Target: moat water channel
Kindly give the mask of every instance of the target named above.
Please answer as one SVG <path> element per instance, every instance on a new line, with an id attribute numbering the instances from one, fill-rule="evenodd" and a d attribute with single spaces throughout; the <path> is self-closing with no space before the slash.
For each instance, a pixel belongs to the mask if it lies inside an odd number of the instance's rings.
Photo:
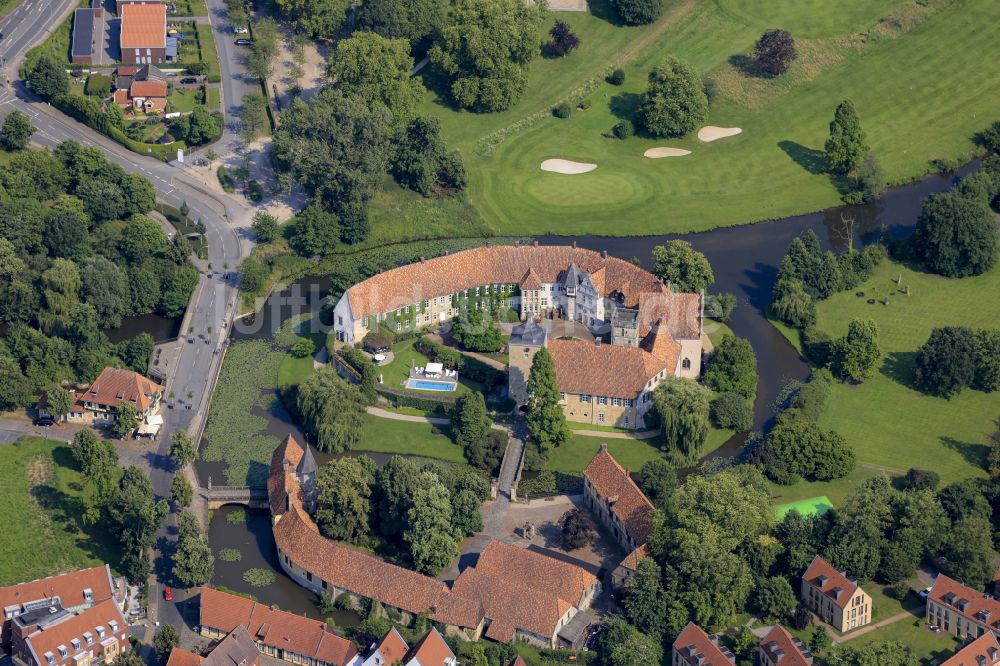
<path id="1" fill-rule="evenodd" d="M 757 355 L 760 381 L 755 409 L 754 429 L 764 430 L 775 414 L 775 401 L 788 381 L 805 379 L 810 371 L 791 344 L 766 320 L 765 313 L 779 265 L 792 239 L 808 229 L 815 231 L 826 248 L 842 250 L 847 246 L 842 217 L 847 215 L 855 220 L 855 245 L 874 242 L 883 232 L 898 239 L 911 233 L 920 211 L 921 200 L 929 194 L 944 191 L 979 165 L 977 161 L 950 175 L 930 175 L 919 181 L 887 191 L 876 204 L 837 207 L 812 214 L 698 233 L 634 237 L 564 236 L 538 236 L 535 240 L 544 245 L 572 244 L 628 259 L 636 256 L 645 268 L 651 268 L 651 248 L 677 237 L 686 240 L 710 259 L 716 279 L 711 291 L 734 293 L 739 301 L 728 324 L 735 334 L 750 341 Z M 214 553 L 226 547 L 241 550 L 242 560 L 236 563 L 218 562 L 212 583 L 255 595 L 286 610 L 320 618 L 315 595 L 298 586 L 280 571 L 267 512 L 248 511 L 246 522 L 229 522 L 226 517 L 237 508 L 228 506 L 214 512 L 209 537 Z M 324 277 L 311 277 L 290 285 L 286 290 L 272 296 L 273 302 L 287 304 L 292 297 L 313 312 L 322 308 L 330 283 Z M 267 337 L 294 313 L 290 307 L 268 304 L 259 315 L 258 331 L 251 334 L 234 331 L 233 339 Z M 280 437 L 302 433 L 287 416 L 262 409 L 258 413 L 268 419 L 267 433 Z M 254 589 L 242 580 L 242 573 L 253 566 L 274 570 L 277 580 L 267 587 Z M 710 456 L 734 456 L 742 450 L 746 435 L 737 435 Z M 203 479 L 209 474 L 222 480 L 221 466 L 199 463 L 199 472 Z M 357 623 L 356 615 L 340 611 L 334 614 L 335 621 L 341 626 Z M 381 465 L 387 456 L 369 453 Z M 321 465 L 329 456 L 319 455 L 318 461 Z"/>

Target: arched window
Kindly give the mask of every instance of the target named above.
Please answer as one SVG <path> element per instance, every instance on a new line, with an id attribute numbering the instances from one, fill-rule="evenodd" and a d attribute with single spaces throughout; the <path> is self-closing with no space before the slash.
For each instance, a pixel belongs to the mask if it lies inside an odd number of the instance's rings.
<path id="1" fill-rule="evenodd" d="M 691 362 L 690 358 L 684 358 L 682 362 L 682 368 L 686 370 L 692 369 L 691 368 Z"/>

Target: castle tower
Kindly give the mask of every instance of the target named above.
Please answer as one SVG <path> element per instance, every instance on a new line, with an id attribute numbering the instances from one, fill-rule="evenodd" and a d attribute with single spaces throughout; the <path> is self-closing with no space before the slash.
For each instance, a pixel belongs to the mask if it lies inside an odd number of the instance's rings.
<path id="1" fill-rule="evenodd" d="M 514 327 L 508 343 L 509 366 L 508 381 L 509 395 L 519 406 L 525 404 L 528 398 L 526 386 L 534 356 L 538 350 L 545 346 L 547 335 L 547 331 L 529 317 L 525 322 Z"/>

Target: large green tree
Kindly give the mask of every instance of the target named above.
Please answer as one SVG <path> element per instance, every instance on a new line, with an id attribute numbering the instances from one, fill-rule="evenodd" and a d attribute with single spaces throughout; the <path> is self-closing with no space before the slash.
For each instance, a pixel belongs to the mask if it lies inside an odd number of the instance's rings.
<path id="1" fill-rule="evenodd" d="M 277 0 L 277 6 L 285 17 L 291 20 L 293 26 L 297 32 L 304 33 L 314 38 L 333 39 L 338 37 L 345 20 L 347 11 L 352 5 L 349 0 Z"/>
<path id="2" fill-rule="evenodd" d="M 670 56 L 666 61 L 651 72 L 648 77 L 648 87 L 643 97 L 638 114 L 639 121 L 651 135 L 658 137 L 681 137 L 695 129 L 707 118 L 708 102 L 701 79 L 692 67 L 685 62 Z"/>
<path id="3" fill-rule="evenodd" d="M 370 533 L 371 494 L 374 481 L 374 464 L 366 457 L 360 458 L 344 457 L 331 460 L 319 469 L 316 480 L 317 498 L 316 520 L 323 534 L 332 539 L 349 541 L 364 544 Z"/>
<path id="4" fill-rule="evenodd" d="M 120 325 L 123 317 L 131 313 L 131 296 L 125 271 L 116 264 L 99 254 L 85 259 L 80 268 L 81 286 L 81 294 L 83 301 L 94 307 L 101 327 L 116 327 Z"/>
<path id="5" fill-rule="evenodd" d="M 539 33 L 545 10 L 537 3 L 530 4 L 516 0 L 455 0 L 451 13 L 451 21 L 441 29 L 439 38 L 429 54 L 432 62 L 449 80 L 451 97 L 458 106 L 480 112 L 492 112 L 506 110 L 518 101 L 527 84 L 527 68 L 539 51 Z"/>
<path id="6" fill-rule="evenodd" d="M 149 548 L 155 543 L 156 535 L 168 512 L 166 501 L 157 501 L 150 480 L 144 471 L 133 466 L 126 469 L 122 475 L 117 488 L 108 501 L 106 509 L 109 520 L 110 532 L 116 535 L 121 546 L 122 560 L 121 565 L 122 571 L 133 584 L 144 582 L 149 570 Z"/>
<path id="7" fill-rule="evenodd" d="M 915 359 L 915 374 L 917 383 L 924 392 L 947 397 L 957 394 L 975 380 L 976 372 L 976 354 L 975 335 L 970 328 L 958 326 L 947 326 L 933 329 L 928 339 L 917 351 Z"/>
<path id="8" fill-rule="evenodd" d="M 873 319 L 854 319 L 849 323 L 847 335 L 835 341 L 831 351 L 831 369 L 836 376 L 856 382 L 861 382 L 873 375 L 881 359 L 882 354 L 878 339 L 878 328 Z"/>
<path id="9" fill-rule="evenodd" d="M 485 401 L 482 394 L 469 392 L 461 395 L 456 401 L 451 415 L 452 437 L 455 442 L 464 448 L 485 444 L 485 441 L 491 430 L 491 422 L 487 415 Z"/>
<path id="10" fill-rule="evenodd" d="M 197 519 L 187 511 L 182 511 L 178 518 L 178 537 L 176 549 L 173 556 L 173 575 L 184 587 L 194 587 L 206 584 L 211 579 L 214 569 L 214 559 L 207 539 L 203 533 Z"/>
<path id="11" fill-rule="evenodd" d="M 358 29 L 371 31 L 390 39 L 406 38 L 418 51 L 426 50 L 426 42 L 438 28 L 446 24 L 449 4 L 448 0 L 364 0 L 356 13 L 356 25 Z"/>
<path id="12" fill-rule="evenodd" d="M 451 337 L 467 350 L 490 353 L 497 352 L 504 348 L 506 344 L 506 338 L 500 330 L 493 325 L 493 321 L 489 311 L 484 308 L 474 307 L 472 303 L 464 303 L 459 314 L 452 320 Z"/>
<path id="13" fill-rule="evenodd" d="M 455 538 L 450 493 L 432 472 L 423 472 L 420 486 L 413 494 L 412 505 L 407 515 L 408 525 L 403 537 L 409 548 L 411 558 L 416 569 L 424 573 L 435 575 L 450 563 L 458 553 L 458 542 Z"/>
<path id="14" fill-rule="evenodd" d="M 673 240 L 662 246 L 655 246 L 652 251 L 654 262 L 654 274 L 669 283 L 672 291 L 697 293 L 708 288 L 714 281 L 714 275 L 710 264 L 704 254 L 694 249 L 689 242 L 681 240 Z"/>
<path id="15" fill-rule="evenodd" d="M 179 509 L 188 508 L 193 500 L 193 488 L 181 469 L 174 474 L 171 484 L 171 498 Z"/>
<path id="16" fill-rule="evenodd" d="M 652 634 L 661 634 L 665 631 L 666 611 L 666 596 L 662 582 L 662 570 L 653 558 L 643 558 L 639 563 L 637 570 L 628 580 L 624 606 L 627 617 L 640 631 Z"/>
<path id="17" fill-rule="evenodd" d="M 896 666 L 915 666 L 919 663 L 909 647 L 900 641 L 874 641 L 859 645 L 855 643 L 841 645 L 833 650 L 830 656 L 833 662 L 845 666 L 880 666 L 884 664 L 892 664 Z"/>
<path id="18" fill-rule="evenodd" d="M 70 86 L 69 77 L 64 66 L 60 64 L 53 58 L 47 54 L 40 57 L 30 69 L 28 75 L 28 87 L 34 92 L 47 101 L 50 101 L 56 97 L 70 92 Z"/>
<path id="19" fill-rule="evenodd" d="M 529 431 L 542 452 L 546 452 L 568 440 L 570 434 L 564 413 L 560 404 L 560 394 L 557 383 L 554 362 L 550 353 L 543 347 L 533 357 L 527 385 L 528 399 L 528 411 L 526 420 Z"/>
<path id="20" fill-rule="evenodd" d="M 977 589 L 982 588 L 990 582 L 996 569 L 994 559 L 997 555 L 991 538 L 992 528 L 988 517 L 980 516 L 968 516 L 955 521 L 948 533 L 943 548 L 944 562 L 942 568 L 947 574 Z"/>
<path id="21" fill-rule="evenodd" d="M 369 105 L 383 104 L 392 114 L 397 125 L 409 120 L 425 91 L 419 78 L 410 76 L 414 62 L 409 52 L 409 43 L 404 39 L 388 39 L 372 32 L 357 32 L 351 38 L 339 41 L 329 60 L 327 71 L 328 75 L 345 95 L 357 97 Z"/>
<path id="22" fill-rule="evenodd" d="M 306 429 L 315 436 L 317 448 L 323 451 L 336 452 L 351 449 L 360 440 L 364 407 L 364 402 L 357 388 L 349 384 L 328 367 L 319 370 L 300 384 L 296 400 L 297 410 Z"/>
<path id="23" fill-rule="evenodd" d="M 134 214 L 127 222 L 121 239 L 120 250 L 130 264 L 139 263 L 152 256 L 165 251 L 169 241 L 160 224 L 148 216 L 140 214 Z"/>
<path id="24" fill-rule="evenodd" d="M 825 481 L 843 477 L 853 471 L 856 463 L 855 453 L 844 438 L 836 432 L 823 430 L 812 420 L 804 418 L 782 420 L 768 433 L 766 446 L 772 450 L 780 466 L 792 474 L 798 475 L 810 480 L 820 480 Z"/>
<path id="25" fill-rule="evenodd" d="M 757 609 L 765 619 L 778 622 L 784 622 L 791 618 L 798 600 L 787 579 L 779 576 L 773 576 L 765 579 L 758 585 L 754 595 L 754 603 Z"/>
<path id="26" fill-rule="evenodd" d="M 36 129 L 27 116 L 18 110 L 13 110 L 8 115 L 0 128 L 0 147 L 7 151 L 16 151 L 24 149 L 28 144 Z"/>
<path id="27" fill-rule="evenodd" d="M 834 117 L 829 126 L 829 136 L 825 145 L 827 163 L 830 170 L 837 174 L 846 174 L 856 170 L 861 165 L 862 161 L 869 150 L 865 133 L 861 126 L 860 118 L 851 100 L 844 100 L 836 108 Z"/>
<path id="28" fill-rule="evenodd" d="M 399 184 L 427 197 L 436 191 L 440 193 L 452 193 L 462 190 L 466 183 L 466 175 L 463 161 L 457 152 L 448 154 L 443 140 L 440 135 L 440 120 L 435 117 L 415 117 L 404 127 L 397 130 L 395 143 L 396 147 L 391 168 L 394 177 Z"/>
<path id="29" fill-rule="evenodd" d="M 734 393 L 752 401 L 756 394 L 758 378 L 756 368 L 756 356 L 752 347 L 747 340 L 730 335 L 726 335 L 712 354 L 703 375 L 703 382 L 715 391 Z"/>
<path id="30" fill-rule="evenodd" d="M 131 402 L 123 400 L 119 404 L 117 410 L 117 417 L 112 428 L 115 435 L 120 439 L 124 438 L 134 432 L 140 425 L 136 408 Z"/>
<path id="31" fill-rule="evenodd" d="M 165 624 L 156 631 L 154 638 L 154 647 L 157 657 L 162 664 L 166 664 L 173 648 L 179 646 L 179 633 L 173 625 Z"/>
<path id="32" fill-rule="evenodd" d="M 964 277 L 983 274 L 995 266 L 997 259 L 997 225 L 987 204 L 981 199 L 954 191 L 930 195 L 924 199 L 921 213 L 918 218 L 913 243 L 917 255 L 929 270 L 950 277 Z"/>
<path id="33" fill-rule="evenodd" d="M 668 451 L 673 451 L 685 460 L 693 461 L 699 457 L 709 430 L 709 404 L 712 392 L 695 382 L 687 379 L 668 377 L 654 390 L 652 398 L 653 406 L 662 423 L 665 439 L 664 445 Z"/>
<path id="34" fill-rule="evenodd" d="M 652 23 L 662 14 L 663 6 L 663 0 L 612 0 L 612 4 L 621 18 L 626 24 L 633 25 L 638 25 Z"/>
<path id="35" fill-rule="evenodd" d="M 181 429 L 172 434 L 169 454 L 174 463 L 178 468 L 182 468 L 193 462 L 197 458 L 198 452 L 198 445 L 188 433 L 186 430 Z"/>

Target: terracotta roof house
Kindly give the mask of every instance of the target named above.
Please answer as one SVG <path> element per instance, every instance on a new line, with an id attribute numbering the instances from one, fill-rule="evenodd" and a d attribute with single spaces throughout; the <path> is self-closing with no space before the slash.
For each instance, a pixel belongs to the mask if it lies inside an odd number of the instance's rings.
<path id="1" fill-rule="evenodd" d="M 522 657 L 519 655 L 507 666 L 527 666 Z"/>
<path id="2" fill-rule="evenodd" d="M 131 650 L 128 640 L 129 629 L 127 623 L 114 599 L 108 598 L 74 615 L 56 601 L 36 606 L 12 619 L 12 655 L 14 662 L 20 666 L 79 666 L 99 661 L 111 662 L 118 654 Z"/>
<path id="3" fill-rule="evenodd" d="M 696 624 L 689 622 L 673 643 L 671 662 L 672 666 L 726 666 L 735 664 L 735 656 L 727 649 L 715 641 Z"/>
<path id="4" fill-rule="evenodd" d="M 515 579 L 518 585 L 527 586 L 541 591 L 552 597 L 562 599 L 579 608 L 588 608 L 600 589 L 598 579 L 592 573 L 575 564 L 563 561 L 528 548 L 523 548 L 494 539 L 483 549 L 475 565 L 476 570 L 496 576 Z"/>
<path id="5" fill-rule="evenodd" d="M 457 658 L 436 628 L 431 628 L 405 655 L 401 662 L 405 666 L 457 666 Z"/>
<path id="6" fill-rule="evenodd" d="M 632 479 L 628 471 L 621 466 L 608 451 L 606 443 L 602 443 L 599 450 L 584 471 L 584 499 L 588 507 L 611 533 L 628 554 L 612 574 L 615 587 L 622 587 L 638 566 L 638 562 L 649 553 L 644 546 L 649 535 L 654 506 Z"/>
<path id="7" fill-rule="evenodd" d="M 361 666 L 390 666 L 402 661 L 409 649 L 407 644 L 394 626 L 376 643 L 371 646 Z"/>
<path id="8" fill-rule="evenodd" d="M 113 581 L 109 566 L 104 565 L 0 588 L 0 605 L 3 609 L 4 615 L 0 640 L 0 648 L 9 652 L 12 638 L 12 623 L 14 618 L 40 607 L 48 607 L 54 602 L 68 613 L 78 612 L 92 607 L 96 603 L 113 598 L 118 605 L 124 603 L 125 587 L 123 583 Z"/>
<path id="9" fill-rule="evenodd" d="M 167 79 L 164 73 L 153 65 L 145 65 L 138 69 L 119 67 L 116 74 L 114 98 L 115 103 L 126 109 L 132 109 L 146 113 L 162 113 L 166 111 L 168 91 Z M 127 74 L 130 70 L 136 70 Z"/>
<path id="10" fill-rule="evenodd" d="M 315 666 L 353 666 L 358 653 L 352 642 L 336 634 L 323 622 L 276 609 L 252 600 L 222 592 L 209 587 L 202 587 L 201 592 L 200 617 L 199 625 L 202 635 L 215 638 L 226 637 L 239 627 L 244 627 L 255 642 L 259 651 L 263 654 L 295 663 L 309 663 Z"/>
<path id="11" fill-rule="evenodd" d="M 1000 643 L 994 633 L 987 631 L 980 637 L 968 643 L 953 656 L 943 662 L 939 666 L 997 666 L 1000 662 Z"/>
<path id="12" fill-rule="evenodd" d="M 992 597 L 967 586 L 943 574 L 939 574 L 928 597 L 926 606 L 927 622 L 941 627 L 945 632 L 958 637 L 977 636 L 986 632 L 1000 633 L 1000 602 Z"/>
<path id="13" fill-rule="evenodd" d="M 800 639 L 793 637 L 783 627 L 779 625 L 772 628 L 760 643 L 758 653 L 760 666 L 810 666 L 813 662 L 813 658 Z"/>
<path id="14" fill-rule="evenodd" d="M 172 649 L 168 659 L 167 666 L 260 666 L 261 660 L 257 644 L 243 625 L 237 627 L 227 636 L 216 644 L 206 657 L 176 647 Z"/>
<path id="15" fill-rule="evenodd" d="M 77 392 L 77 398 L 68 416 L 68 420 L 103 425 L 110 425 L 116 421 L 119 407 L 123 402 L 129 402 L 135 407 L 140 423 L 147 423 L 159 409 L 164 387 L 149 379 L 133 371 L 116 368 L 106 367 L 88 388 Z"/>
<path id="16" fill-rule="evenodd" d="M 598 331 L 608 325 L 620 309 L 634 310 L 631 328 L 616 327 L 610 344 L 595 348 L 580 341 L 547 340 L 533 327 L 513 331 L 509 348 L 510 365 L 509 386 L 511 397 L 522 404 L 526 401 L 526 376 L 535 352 L 546 345 L 557 359 L 557 379 L 564 394 L 564 410 L 569 420 L 636 428 L 649 405 L 649 392 L 666 376 L 698 377 L 701 368 L 703 297 L 697 294 L 675 292 L 647 271 L 626 261 L 597 252 L 569 246 L 546 247 L 519 245 L 481 247 L 420 261 L 375 275 L 349 288 L 334 308 L 334 329 L 337 340 L 352 345 L 369 332 L 385 326 L 391 330 L 418 329 L 441 324 L 458 315 L 463 308 L 503 307 L 516 311 L 523 321 L 558 318 Z"/>
<path id="17" fill-rule="evenodd" d="M 802 584 L 800 588 L 800 597 L 804 605 L 824 621 L 830 624 L 840 632 L 850 631 L 867 624 L 871 621 L 872 607 L 871 597 L 844 571 L 837 569 L 824 559 L 817 555 L 802 576 Z"/>
<path id="18" fill-rule="evenodd" d="M 121 61 L 127 64 L 160 64 L 167 60 L 166 7 L 162 2 L 148 2 L 139 3 L 131 2 L 120 5 L 119 14 L 121 18 L 120 41 Z"/>

